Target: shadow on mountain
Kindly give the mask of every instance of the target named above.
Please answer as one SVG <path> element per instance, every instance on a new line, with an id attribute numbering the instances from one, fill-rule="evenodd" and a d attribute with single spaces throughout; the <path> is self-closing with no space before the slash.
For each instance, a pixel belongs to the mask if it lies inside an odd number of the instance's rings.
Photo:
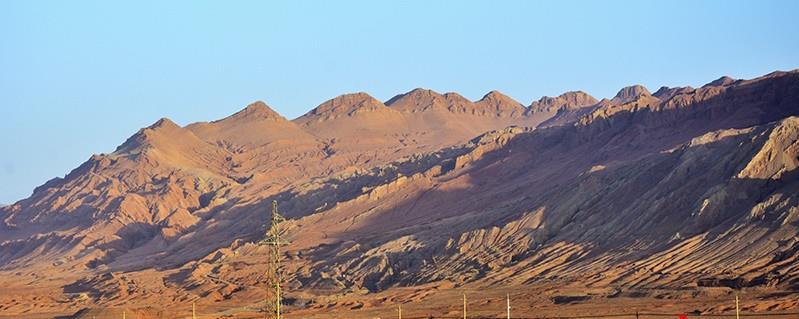
<path id="1" fill-rule="evenodd" d="M 255 242 L 262 238 L 273 200 L 278 200 L 281 211 L 293 219 L 346 209 L 353 201 L 381 185 L 440 166 L 442 171 L 410 183 L 424 186 L 418 192 L 399 187 L 387 192 L 371 206 L 392 201 L 359 220 L 359 224 L 345 230 L 348 241 L 312 247 L 305 256 L 317 267 L 311 277 L 297 279 L 307 285 L 318 283 L 318 272 L 340 272 L 350 284 L 357 280 L 370 290 L 380 290 L 393 285 L 407 285 L 461 276 L 460 283 L 478 280 L 506 267 L 519 274 L 536 273 L 525 281 L 554 275 L 554 269 L 572 277 L 651 257 L 658 253 L 678 248 L 689 238 L 707 233 L 703 243 L 709 253 L 724 240 L 736 240 L 726 231 L 732 227 L 775 229 L 777 217 L 752 222 L 745 216 L 766 198 L 796 184 L 796 172 L 789 172 L 780 181 L 734 177 L 765 143 L 767 136 L 758 136 L 765 128 L 688 147 L 693 138 L 721 130 L 761 126 L 799 113 L 799 82 L 796 76 L 786 76 L 727 88 L 715 96 L 671 108 L 633 104 L 607 117 L 590 115 L 590 120 L 577 125 L 547 127 L 514 135 L 506 144 L 476 155 L 472 146 L 440 151 L 357 175 L 315 180 L 310 190 L 300 193 L 290 190 L 247 204 L 229 205 L 184 232 L 189 235 L 176 239 L 157 257 L 157 269 L 179 267 L 239 240 Z M 150 238 L 155 230 L 142 225 L 132 225 L 126 238 L 109 244 L 108 249 L 119 251 L 134 249 Z M 505 227 L 526 217 L 542 221 L 537 225 L 529 220 L 521 223 L 509 236 L 490 236 L 494 228 L 502 235 Z M 711 213 L 694 216 L 703 200 L 711 198 L 719 198 Z M 565 261 L 551 262 L 556 256 L 567 254 Z M 371 209 L 340 214 L 346 217 Z M 668 275 L 665 271 L 655 271 L 653 276 Z M 628 283 L 621 272 L 618 283 Z M 561 251 L 547 251 L 557 245 Z M 743 136 L 751 139 L 741 145 Z M 457 162 L 468 155 L 468 162 Z M 791 249 L 770 248 L 777 252 Z"/>
<path id="2" fill-rule="evenodd" d="M 467 175 L 471 178 L 469 187 L 452 191 L 426 190 L 361 223 L 369 228 L 348 228 L 349 233 L 364 233 L 356 241 L 362 248 L 351 251 L 352 244 L 320 246 L 311 253 L 313 261 L 341 265 L 353 259 L 363 264 L 348 263 L 351 268 L 372 269 L 362 282 L 372 291 L 395 285 L 409 285 L 443 278 L 425 275 L 425 267 L 444 268 L 436 264 L 436 257 L 444 259 L 458 254 L 447 251 L 445 242 L 459 235 L 504 225 L 527 213 L 543 207 L 547 208 L 546 219 L 553 222 L 533 247 L 522 247 L 523 255 L 514 254 L 509 259 L 513 262 L 532 257 L 537 249 L 560 242 L 585 247 L 588 251 L 567 261 L 571 268 L 578 269 L 594 262 L 601 256 L 610 256 L 596 270 L 616 262 L 625 262 L 650 257 L 681 245 L 686 238 L 707 234 L 706 245 L 713 248 L 722 245 L 722 240 L 733 241 L 727 230 L 737 227 L 776 229 L 782 226 L 775 215 L 753 223 L 747 215 L 768 196 L 785 188 L 796 189 L 796 171 L 785 173 L 781 179 L 737 178 L 736 174 L 748 163 L 767 140 L 762 128 L 690 147 L 692 139 L 714 131 L 745 128 L 769 123 L 799 113 L 796 94 L 776 95 L 773 88 L 756 88 L 767 93 L 751 97 L 752 88 L 734 86 L 726 93 L 682 109 L 623 111 L 584 126 L 550 127 L 519 135 L 504 147 L 485 154 L 478 160 L 441 178 L 443 182 Z M 371 252 L 378 255 L 373 262 L 364 253 L 408 235 L 419 238 L 427 245 L 412 252 Z M 704 196 L 717 187 L 736 195 L 722 198 L 712 214 L 692 218 Z M 471 280 L 479 279 L 494 270 L 480 262 L 464 260 L 460 263 L 472 263 L 477 273 Z M 437 225 L 440 221 L 475 212 L 468 223 Z M 783 257 L 795 248 L 789 247 L 774 253 Z M 436 235 L 424 238 L 426 227 Z M 440 206 L 419 204 L 424 201 L 437 202 Z M 738 251 L 746 251 L 747 246 L 738 246 Z M 775 86 L 795 85 L 796 81 Z M 758 283 L 764 280 L 756 278 L 749 282 Z M 797 204 L 794 197 L 788 206 Z M 514 246 L 511 240 L 504 245 Z"/>

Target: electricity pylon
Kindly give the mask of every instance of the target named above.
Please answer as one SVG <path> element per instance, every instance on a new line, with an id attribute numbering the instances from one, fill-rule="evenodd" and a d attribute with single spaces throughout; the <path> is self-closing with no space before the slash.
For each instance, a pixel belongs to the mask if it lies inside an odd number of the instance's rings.
<path id="1" fill-rule="evenodd" d="M 283 238 L 286 232 L 280 225 L 286 219 L 277 211 L 277 200 L 272 200 L 272 207 L 271 222 L 266 232 L 265 237 L 259 244 L 267 246 L 269 250 L 268 256 L 266 276 L 268 281 L 268 286 L 275 290 L 271 302 L 268 295 L 267 297 L 265 310 L 266 314 L 266 319 L 270 319 L 270 312 L 273 319 L 281 319 L 281 308 L 282 298 L 280 270 L 281 256 L 281 251 L 280 247 L 289 244 Z"/>

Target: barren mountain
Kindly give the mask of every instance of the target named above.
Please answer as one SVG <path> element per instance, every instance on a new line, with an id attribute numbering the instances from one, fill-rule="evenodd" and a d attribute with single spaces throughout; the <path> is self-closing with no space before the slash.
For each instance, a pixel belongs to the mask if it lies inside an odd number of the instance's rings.
<path id="1" fill-rule="evenodd" d="M 543 97 L 537 101 L 534 101 L 530 106 L 528 112 L 537 118 L 547 119 L 538 125 L 542 127 L 567 124 L 573 122 L 587 112 L 589 112 L 597 105 L 598 101 L 594 98 L 586 93 L 581 91 L 575 91 L 573 92 L 567 92 L 557 97 Z"/>
<path id="2" fill-rule="evenodd" d="M 773 296 L 752 305 L 753 309 L 779 310 L 794 307 L 799 285 L 799 184 L 799 71 L 773 73 L 753 80 L 718 79 L 700 88 L 662 88 L 653 94 L 640 85 L 624 88 L 613 98 L 599 101 L 580 91 L 540 99 L 527 107 L 494 90 L 475 103 L 455 94 L 416 89 L 383 103 L 364 93 L 346 94 L 325 102 L 299 118 L 289 122 L 260 101 L 223 120 L 180 127 L 165 118 L 135 134 L 112 153 L 96 155 L 64 177 L 40 185 L 31 197 L 0 209 L 0 281 L 15 294 L 0 294 L 4 312 L 53 311 L 73 312 L 85 308 L 181 303 L 191 300 L 231 305 L 251 305 L 263 297 L 265 250 L 255 244 L 262 236 L 271 200 L 277 200 L 286 216 L 290 243 L 285 252 L 288 289 L 296 312 L 378 307 L 389 292 L 416 286 L 416 294 L 394 296 L 408 302 L 428 299 L 427 291 L 449 288 L 489 290 L 507 286 L 541 290 L 540 298 L 572 287 L 597 292 L 574 300 L 631 297 L 678 299 L 709 297 L 735 290 Z M 338 302 L 324 297 L 332 294 L 353 303 Z M 726 309 L 708 305 L 701 311 L 718 312 Z"/>

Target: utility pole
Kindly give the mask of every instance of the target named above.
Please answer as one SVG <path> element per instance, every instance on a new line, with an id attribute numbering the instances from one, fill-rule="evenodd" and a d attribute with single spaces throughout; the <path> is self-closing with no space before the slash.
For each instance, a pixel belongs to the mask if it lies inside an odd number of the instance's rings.
<path id="1" fill-rule="evenodd" d="M 739 298 L 737 293 L 735 297 L 736 315 L 736 319 L 740 319 L 739 306 Z"/>
<path id="2" fill-rule="evenodd" d="M 197 319 L 196 314 L 196 304 L 194 301 L 192 304 L 192 319 Z"/>
<path id="3" fill-rule="evenodd" d="M 259 244 L 268 246 L 269 250 L 267 268 L 267 278 L 270 282 L 275 294 L 274 299 L 274 319 L 281 319 L 281 311 L 282 297 L 280 271 L 281 253 L 280 247 L 288 244 L 283 238 L 286 231 L 279 226 L 286 219 L 278 213 L 277 205 L 277 201 L 273 199 L 272 204 L 271 222 L 266 232 L 265 237 Z M 267 300 L 266 318 L 269 319 L 269 303 Z"/>
<path id="4" fill-rule="evenodd" d="M 506 296 L 507 306 L 507 319 L 510 319 L 510 305 L 509 292 Z"/>
<path id="5" fill-rule="evenodd" d="M 402 319 L 402 310 L 401 305 L 402 304 L 398 305 L 398 318 L 401 319 Z"/>
<path id="6" fill-rule="evenodd" d="M 463 319 L 467 319 L 467 302 L 466 295 L 464 292 L 463 297 Z"/>

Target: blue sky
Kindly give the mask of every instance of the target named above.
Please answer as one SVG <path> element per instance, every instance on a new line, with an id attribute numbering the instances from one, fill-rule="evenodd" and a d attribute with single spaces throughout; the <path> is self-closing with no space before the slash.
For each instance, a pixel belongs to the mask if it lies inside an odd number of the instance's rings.
<path id="1" fill-rule="evenodd" d="M 187 2 L 168 1 L 119 3 L 108 1 L 2 1 L 0 9 L 0 203 L 11 203 L 30 195 L 33 188 L 51 178 L 64 175 L 94 154 L 110 152 L 131 134 L 165 116 L 181 124 L 223 118 L 255 100 L 263 100 L 286 117 L 295 118 L 325 100 L 346 92 L 365 91 L 382 100 L 417 87 L 459 92 L 475 100 L 490 90 L 497 89 L 527 104 L 543 95 L 556 95 L 568 90 L 583 90 L 599 98 L 612 96 L 622 86 L 641 83 L 653 91 L 662 85 L 700 85 L 726 74 L 740 79 L 799 67 L 799 1 L 481 1 L 331 1 Z"/>

